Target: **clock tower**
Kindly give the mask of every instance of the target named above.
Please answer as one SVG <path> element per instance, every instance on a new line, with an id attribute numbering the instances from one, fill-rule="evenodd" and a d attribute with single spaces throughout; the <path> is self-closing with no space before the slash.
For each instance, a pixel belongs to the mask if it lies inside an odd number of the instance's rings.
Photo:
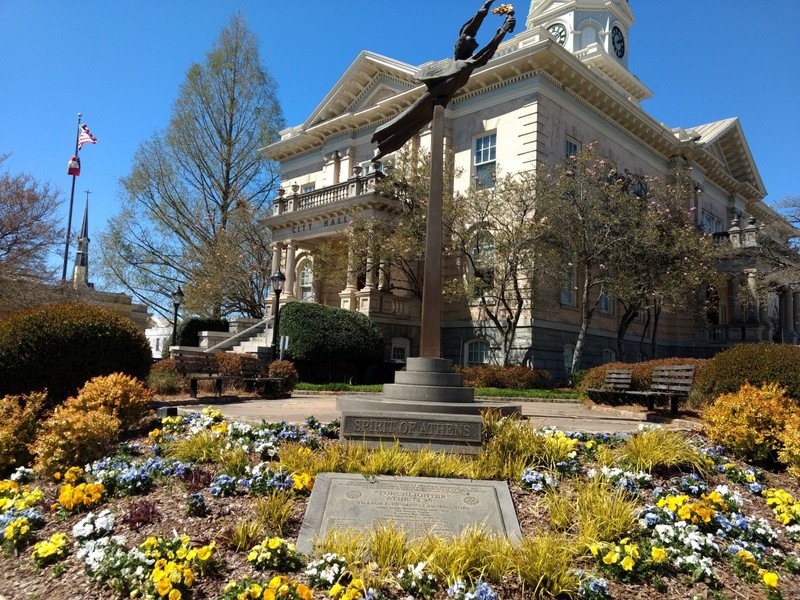
<path id="1" fill-rule="evenodd" d="M 622 86 L 629 97 L 637 102 L 653 95 L 628 70 L 628 59 L 630 50 L 628 34 L 634 22 L 633 15 L 628 0 L 532 0 L 526 23 L 527 32 L 539 31 L 543 35 L 547 35 L 596 71 Z"/>

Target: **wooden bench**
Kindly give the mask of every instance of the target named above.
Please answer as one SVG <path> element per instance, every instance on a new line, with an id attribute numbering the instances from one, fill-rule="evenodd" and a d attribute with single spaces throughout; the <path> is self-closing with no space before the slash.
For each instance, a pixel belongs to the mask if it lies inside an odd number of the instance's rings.
<path id="1" fill-rule="evenodd" d="M 614 399 L 630 391 L 632 378 L 632 369 L 608 369 L 605 374 L 605 378 L 601 388 L 587 388 L 585 391 L 590 398 L 599 400 L 608 399 Z"/>
<path id="2" fill-rule="evenodd" d="M 650 389 L 646 391 L 628 391 L 624 394 L 635 397 L 644 397 L 647 402 L 647 410 L 653 411 L 656 401 L 669 399 L 670 403 L 670 411 L 675 415 L 678 411 L 678 404 L 680 400 L 686 399 L 692 387 L 695 371 L 695 365 L 655 366 L 652 375 Z"/>
<path id="3" fill-rule="evenodd" d="M 222 395 L 223 381 L 230 380 L 247 382 L 254 386 L 260 386 L 265 391 L 269 388 L 279 395 L 283 393 L 283 378 L 269 378 L 267 363 L 253 356 L 241 355 L 239 371 L 234 375 L 225 375 L 220 372 L 220 367 L 214 355 L 200 351 L 175 350 L 170 353 L 178 372 L 182 377 L 189 379 L 190 387 L 190 397 L 197 398 L 198 381 L 203 380 L 214 381 L 214 390 L 217 397 Z"/>

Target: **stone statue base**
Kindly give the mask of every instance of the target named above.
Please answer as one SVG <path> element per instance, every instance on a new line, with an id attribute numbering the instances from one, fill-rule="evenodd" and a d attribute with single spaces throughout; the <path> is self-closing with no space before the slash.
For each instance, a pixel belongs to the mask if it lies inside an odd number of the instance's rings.
<path id="1" fill-rule="evenodd" d="M 413 449 L 430 448 L 438 450 L 470 454 L 479 453 L 482 444 L 483 434 L 481 413 L 489 409 L 496 410 L 506 416 L 521 413 L 521 405 L 511 403 L 475 402 L 474 388 L 464 387 L 462 374 L 452 372 L 452 361 L 439 358 L 408 358 L 406 370 L 395 373 L 395 383 L 385 385 L 383 395 L 340 396 L 337 400 L 337 409 L 342 413 L 340 440 L 364 443 L 370 446 L 390 445 L 398 441 L 402 447 Z"/>

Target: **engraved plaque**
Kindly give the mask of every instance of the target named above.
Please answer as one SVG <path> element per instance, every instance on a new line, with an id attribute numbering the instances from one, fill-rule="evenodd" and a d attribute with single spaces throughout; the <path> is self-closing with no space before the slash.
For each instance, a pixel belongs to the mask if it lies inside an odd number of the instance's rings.
<path id="1" fill-rule="evenodd" d="M 474 445 L 480 447 L 482 440 L 482 420 L 481 416 L 432 413 L 431 414 L 411 413 L 368 412 L 350 413 L 342 411 L 341 438 L 350 440 L 411 441 L 421 444 L 430 443 Z"/>
<path id="2" fill-rule="evenodd" d="M 418 538 L 430 533 L 446 538 L 458 535 L 468 526 L 480 526 L 491 532 L 504 534 L 514 539 L 520 539 L 520 528 L 506 482 L 414 477 L 380 476 L 370 477 L 354 474 L 323 473 L 317 477 L 297 542 L 298 550 L 310 553 L 316 539 L 332 529 L 370 529 L 377 523 L 393 522 L 407 530 L 411 538 Z"/>

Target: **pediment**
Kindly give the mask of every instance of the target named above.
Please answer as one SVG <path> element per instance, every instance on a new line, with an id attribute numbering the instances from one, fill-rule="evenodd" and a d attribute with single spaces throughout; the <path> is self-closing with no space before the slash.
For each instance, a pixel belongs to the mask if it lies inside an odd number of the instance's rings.
<path id="1" fill-rule="evenodd" d="M 751 152 L 738 118 L 732 118 L 691 128 L 686 130 L 701 147 L 718 161 L 725 172 L 739 182 L 748 184 L 758 190 L 765 195 L 766 191 L 757 169 Z"/>
<path id="2" fill-rule="evenodd" d="M 368 109 L 382 101 L 419 85 L 414 78 L 416 67 L 387 57 L 363 50 L 301 127 L 305 130 L 339 117 Z"/>

